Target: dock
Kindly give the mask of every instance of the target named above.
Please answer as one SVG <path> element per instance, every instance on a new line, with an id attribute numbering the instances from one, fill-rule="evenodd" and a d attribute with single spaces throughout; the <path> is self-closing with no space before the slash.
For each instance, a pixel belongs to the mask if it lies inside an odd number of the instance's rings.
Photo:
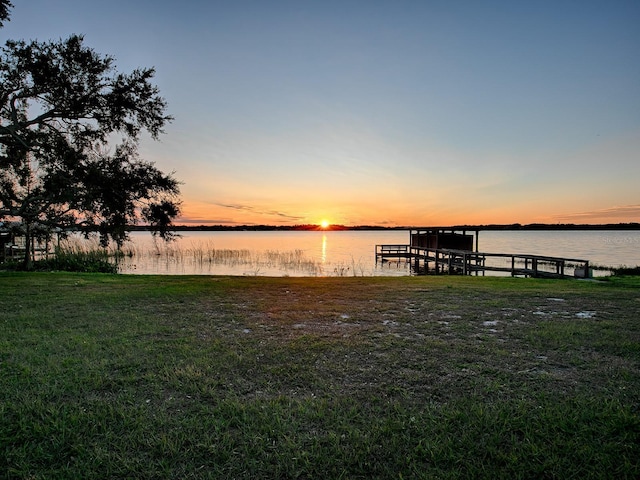
<path id="1" fill-rule="evenodd" d="M 488 272 L 506 273 L 515 276 L 543 278 L 567 278 L 571 277 L 586 278 L 590 277 L 589 260 L 531 254 L 491 253 L 478 251 L 478 230 L 439 229 L 429 229 L 411 230 L 409 244 L 396 244 L 376 245 L 375 249 L 376 262 L 403 261 L 410 263 L 412 271 L 416 274 L 445 274 L 484 275 Z"/>
<path id="2" fill-rule="evenodd" d="M 23 236 L 13 234 L 7 229 L 2 228 L 2 224 L 0 224 L 0 263 L 7 261 L 13 261 L 23 259 L 26 252 L 25 240 Z M 45 240 L 33 239 L 30 250 L 30 254 L 34 260 L 37 259 L 47 258 L 52 252 L 52 245 L 50 241 Z"/>

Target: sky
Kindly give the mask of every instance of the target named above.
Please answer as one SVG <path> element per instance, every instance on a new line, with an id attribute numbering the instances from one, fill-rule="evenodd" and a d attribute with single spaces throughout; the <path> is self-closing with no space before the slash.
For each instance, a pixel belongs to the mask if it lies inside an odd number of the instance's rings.
<path id="1" fill-rule="evenodd" d="M 15 0 L 10 20 L 0 32 L 0 39 L 55 40 L 82 33 L 88 46 L 115 58 L 118 71 L 127 72 L 139 67 L 156 67 L 155 80 L 174 119 L 157 142 L 145 137 L 140 144 L 141 157 L 182 181 L 182 213 L 175 223 L 188 225 L 317 224 L 323 220 L 342 225 L 439 226 L 471 224 L 640 222 L 640 2 L 617 0 L 464 1 L 412 0 L 181 1 L 145 0 Z"/>

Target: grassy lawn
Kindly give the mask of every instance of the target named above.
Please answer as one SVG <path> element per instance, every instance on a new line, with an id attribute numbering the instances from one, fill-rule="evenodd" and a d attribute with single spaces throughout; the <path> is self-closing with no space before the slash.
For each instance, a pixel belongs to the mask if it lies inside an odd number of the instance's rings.
<path id="1" fill-rule="evenodd" d="M 126 276 L 101 274 L 0 273 L 0 477 L 28 479 L 77 478 L 364 478 L 551 478 L 640 478 L 640 281 L 632 278 L 598 282 L 477 277 L 307 278 Z"/>

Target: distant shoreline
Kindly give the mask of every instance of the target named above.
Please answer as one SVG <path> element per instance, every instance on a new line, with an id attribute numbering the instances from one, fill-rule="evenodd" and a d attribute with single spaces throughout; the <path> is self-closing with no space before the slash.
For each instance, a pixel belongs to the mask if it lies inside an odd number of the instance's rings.
<path id="1" fill-rule="evenodd" d="M 390 227 L 367 225 L 350 226 L 340 225 L 332 225 L 326 228 L 311 224 L 287 226 L 263 225 L 236 225 L 232 226 L 222 225 L 176 225 L 171 228 L 172 231 L 362 231 L 366 230 L 377 231 L 397 230 L 430 229 L 455 230 L 510 231 L 522 230 L 526 231 L 545 230 L 549 231 L 558 230 L 574 230 L 578 231 L 603 230 L 640 230 L 640 223 L 632 223 L 600 224 L 502 224 L 474 225 L 434 226 L 404 226 Z M 129 231 L 148 231 L 150 226 L 130 226 Z"/>

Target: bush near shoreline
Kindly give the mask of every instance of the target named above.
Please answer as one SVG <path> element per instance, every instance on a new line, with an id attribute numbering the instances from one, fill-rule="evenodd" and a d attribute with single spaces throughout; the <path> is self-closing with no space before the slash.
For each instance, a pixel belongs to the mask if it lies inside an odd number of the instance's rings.
<path id="1" fill-rule="evenodd" d="M 545 280 L 479 277 L 299 278 L 168 276 L 0 272 L 0 446 L 0 474 L 8 478 L 634 478 L 640 477 L 640 283 L 636 277 L 611 277 L 604 281 Z"/>

